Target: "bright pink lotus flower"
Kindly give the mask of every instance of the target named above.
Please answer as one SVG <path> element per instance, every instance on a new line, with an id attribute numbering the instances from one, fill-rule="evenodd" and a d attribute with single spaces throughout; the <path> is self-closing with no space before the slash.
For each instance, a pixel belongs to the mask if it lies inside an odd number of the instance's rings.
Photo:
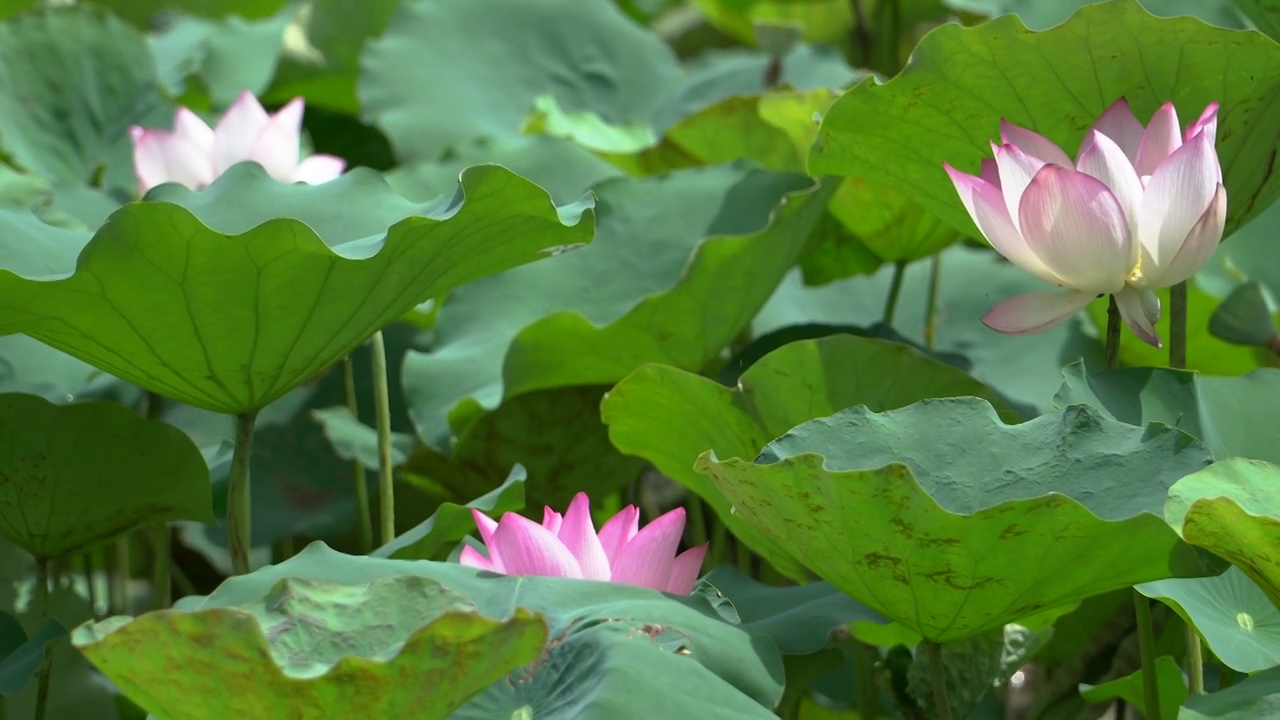
<path id="1" fill-rule="evenodd" d="M 1161 346 L 1154 327 L 1161 309 L 1153 290 L 1171 286 L 1192 277 L 1216 250 L 1224 231 L 1226 195 L 1215 145 L 1218 105 L 1214 102 L 1182 133 L 1173 104 L 1162 105 L 1144 129 L 1123 98 L 1112 104 L 1087 133 L 1074 163 L 1059 147 L 1038 133 L 1001 121 L 1002 145 L 992 144 L 995 160 L 983 160 L 980 176 L 969 175 L 943 164 L 975 224 L 994 248 L 1023 269 L 1066 290 L 1032 293 L 1002 301 L 983 317 L 984 324 L 1002 333 L 1025 334 L 1049 330 L 1080 310 L 1101 294 L 1114 294 L 1124 322 L 1149 344 Z"/>
<path id="2" fill-rule="evenodd" d="M 614 582 L 647 587 L 675 594 L 689 594 L 694 587 L 707 549 L 706 543 L 676 555 L 685 524 L 685 509 L 676 508 L 640 528 L 638 508 L 629 505 L 607 521 L 597 534 L 591 519 L 588 496 L 578 492 L 563 517 L 547 506 L 541 525 L 515 513 L 505 513 L 498 523 L 476 509 L 472 513 L 488 552 L 488 557 L 468 546 L 463 549 L 460 560 L 465 565 L 507 575 L 541 575 Z"/>
<path id="3" fill-rule="evenodd" d="M 247 161 L 258 162 L 277 182 L 319 184 L 337 178 L 345 168 L 345 162 L 337 156 L 318 154 L 300 160 L 301 125 L 304 109 L 304 98 L 295 98 L 273 115 L 268 114 L 251 92 L 242 93 L 212 129 L 192 111 L 182 106 L 175 112 L 173 131 L 131 127 L 134 163 L 140 195 L 160 184 L 177 182 L 193 189 L 203 189 L 234 164 Z"/>

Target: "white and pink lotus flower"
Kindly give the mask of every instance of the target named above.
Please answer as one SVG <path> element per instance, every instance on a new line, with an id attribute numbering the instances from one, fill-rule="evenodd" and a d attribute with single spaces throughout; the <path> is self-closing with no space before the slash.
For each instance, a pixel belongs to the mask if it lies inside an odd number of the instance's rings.
<path id="1" fill-rule="evenodd" d="M 507 575 L 540 575 L 630 584 L 682 595 L 690 593 L 696 583 L 707 549 L 706 543 L 677 555 L 686 520 L 684 508 L 676 508 L 639 528 L 639 509 L 629 505 L 607 520 L 597 534 L 592 521 L 588 496 L 578 492 L 564 516 L 547 506 L 541 525 L 516 513 L 505 513 L 499 522 L 474 509 L 472 513 L 489 556 L 467 546 L 463 550 L 459 561 L 464 565 Z"/>
<path id="2" fill-rule="evenodd" d="M 345 161 L 333 155 L 317 154 L 302 159 L 300 155 L 301 127 L 304 110 L 304 98 L 295 98 L 273 115 L 267 113 L 251 92 L 242 92 L 212 129 L 189 108 L 181 107 L 176 111 L 172 130 L 148 129 L 132 125 L 133 155 L 139 195 L 163 183 L 176 182 L 196 190 L 206 187 L 233 165 L 247 161 L 257 162 L 275 180 L 288 183 L 320 184 L 337 178 L 345 168 Z"/>
<path id="3" fill-rule="evenodd" d="M 1215 144 L 1218 104 L 1212 103 L 1182 132 L 1172 103 L 1162 105 L 1144 128 L 1121 97 L 1104 112 L 1086 134 L 1074 163 L 1062 149 L 1038 133 L 1001 121 L 1001 144 L 991 143 L 995 158 L 983 160 L 980 176 L 969 175 L 943 164 L 971 217 L 990 244 L 1013 264 L 1064 290 L 1028 294 L 1001 301 L 982 318 L 985 325 L 1002 333 L 1025 334 L 1045 331 L 1068 319 L 1100 295 L 1113 294 L 1124 322 L 1144 341 L 1159 348 L 1161 341 L 1154 327 L 1161 310 L 1154 291 L 1190 279 L 1212 255 L 1223 237 L 1227 200 Z"/>

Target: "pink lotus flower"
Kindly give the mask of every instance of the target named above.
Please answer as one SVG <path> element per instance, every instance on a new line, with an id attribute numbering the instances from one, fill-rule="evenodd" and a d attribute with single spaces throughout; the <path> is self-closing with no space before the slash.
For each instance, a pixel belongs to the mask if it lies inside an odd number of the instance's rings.
<path id="1" fill-rule="evenodd" d="M 319 184 L 339 177 L 346 165 L 342 159 L 331 155 L 317 154 L 300 160 L 301 125 L 304 109 L 304 98 L 295 98 L 273 115 L 267 113 L 252 93 L 244 91 L 212 129 L 191 110 L 181 106 L 176 112 L 172 131 L 130 126 L 139 195 L 160 184 L 177 182 L 193 189 L 203 189 L 234 164 L 247 161 L 258 162 L 277 182 Z"/>
<path id="2" fill-rule="evenodd" d="M 1001 121 L 1001 145 L 992 144 L 995 160 L 983 160 L 980 176 L 969 175 L 943 164 L 975 224 L 994 248 L 1013 263 L 1065 291 L 1032 293 L 1001 301 L 982 318 L 985 325 L 1003 333 L 1024 334 L 1046 331 L 1078 312 L 1100 295 L 1113 294 L 1125 323 L 1147 343 L 1161 346 L 1154 327 L 1161 310 L 1153 290 L 1171 286 L 1192 277 L 1215 251 L 1223 235 L 1227 199 L 1215 145 L 1218 104 L 1212 103 L 1182 134 L 1173 104 L 1163 104 L 1144 129 L 1122 97 L 1110 106 L 1086 134 L 1075 163 L 1059 147 L 1038 133 Z"/>
<path id="3" fill-rule="evenodd" d="M 623 583 L 647 587 L 675 594 L 690 594 L 697 579 L 707 548 L 705 544 L 676 555 L 685 524 L 685 510 L 678 507 L 639 529 L 639 510 L 634 506 L 627 506 L 607 521 L 597 534 L 591 519 L 588 496 L 578 492 L 563 517 L 547 506 L 541 525 L 515 513 L 505 513 L 498 523 L 474 508 L 472 514 L 488 552 L 488 557 L 468 546 L 463 549 L 459 562 L 465 565 L 507 575 L 542 575 Z"/>

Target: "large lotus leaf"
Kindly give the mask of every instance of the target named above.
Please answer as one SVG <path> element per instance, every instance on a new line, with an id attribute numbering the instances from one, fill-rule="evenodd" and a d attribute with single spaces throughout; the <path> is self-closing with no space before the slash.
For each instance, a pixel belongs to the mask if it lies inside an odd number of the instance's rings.
<path id="1" fill-rule="evenodd" d="M 858 404 L 877 410 L 893 410 L 927 398 L 972 395 L 990 399 L 1010 422 L 1016 422 L 1016 415 L 1002 404 L 995 393 L 963 373 L 905 345 L 877 339 L 840 335 L 788 344 L 765 356 L 742 374 L 735 387 L 727 387 L 697 374 L 662 365 L 647 365 L 631 373 L 611 391 L 600 408 L 613 444 L 625 453 L 640 456 L 708 502 L 735 535 L 789 576 L 801 580 L 808 574 L 791 556 L 790 542 L 745 521 L 713 481 L 693 469 L 698 457 L 710 449 L 720 458 L 753 458 L 767 442 L 801 423 Z"/>
<path id="2" fill-rule="evenodd" d="M 1026 26 L 1034 30 L 1043 30 L 1060 24 L 1081 8 L 1097 0 L 943 0 L 943 4 L 955 10 L 991 17 L 1016 13 Z M 1162 17 L 1194 16 L 1210 24 L 1239 30 L 1244 27 L 1235 5 L 1244 6 L 1253 0 L 1140 0 L 1142 7 L 1152 14 Z M 1265 4 L 1269 0 L 1262 0 L 1254 4 Z"/>
<path id="3" fill-rule="evenodd" d="M 61 558 L 145 524 L 180 519 L 213 523 L 208 474 L 198 449 L 177 429 L 159 422 L 148 420 L 117 404 L 98 402 L 59 406 L 38 397 L 16 393 L 0 395 L 0 436 L 7 438 L 0 451 L 0 534 L 39 558 Z"/>
<path id="4" fill-rule="evenodd" d="M 1225 689 L 1209 694 L 1193 696 L 1177 714 L 1177 720 L 1274 720 L 1280 717 L 1280 667 L 1263 671 Z"/>
<path id="5" fill-rule="evenodd" d="M 0 144 L 13 162 L 55 182 L 85 184 L 101 173 L 108 186 L 134 190 L 134 185 L 129 124 L 151 125 L 164 117 L 160 87 L 145 37 L 137 30 L 101 10 L 89 7 L 73 7 L 25 14 L 0 24 Z"/>
<path id="6" fill-rule="evenodd" d="M 464 171 L 458 196 L 424 216 L 369 171 L 357 171 L 320 186 L 277 184 L 256 164 L 242 163 L 199 194 L 170 185 L 155 195 L 176 201 L 134 203 L 117 211 L 86 245 L 69 276 L 53 279 L 49 273 L 0 272 L 0 333 L 23 332 L 146 389 L 213 411 L 237 414 L 257 410 L 316 375 L 374 333 L 420 303 L 474 279 L 538 259 L 562 247 L 590 241 L 594 223 L 584 204 L 559 212 L 540 188 L 497 166 L 481 166 Z"/>
<path id="7" fill-rule="evenodd" d="M 504 400 L 499 407 L 489 412 L 471 400 L 465 400 L 448 416 L 454 437 L 447 452 L 421 444 L 402 470 L 424 477 L 442 499 L 462 501 L 495 486 L 513 464 L 519 463 L 527 467 L 529 479 L 525 489 L 529 505 L 565 508 L 579 491 L 595 498 L 619 491 L 642 475 L 646 464 L 642 460 L 622 454 L 612 444 L 599 416 L 600 403 L 608 386 L 586 385 L 535 391 Z"/>
<path id="8" fill-rule="evenodd" d="M 1101 344 L 1081 331 L 1083 323 L 1075 319 L 1035 337 L 1007 335 L 988 329 L 979 320 L 1000 298 L 1050 288 L 1026 272 L 1004 261 L 992 252 L 955 245 L 939 254 L 941 271 L 934 351 L 961 354 L 970 361 L 972 376 L 1022 406 L 1028 406 L 1031 413 L 1051 410 L 1053 394 L 1061 382 L 1061 367 L 1082 357 L 1091 363 L 1101 360 Z M 792 325 L 816 323 L 849 324 L 867 327 L 879 322 L 892 280 L 892 267 L 885 267 L 873 276 L 848 279 L 820 287 L 805 287 L 798 271 L 788 276 L 754 321 L 752 329 L 755 336 Z M 911 341 L 924 345 L 925 307 L 930 281 L 930 263 L 914 263 L 906 268 L 893 328 Z"/>
<path id="9" fill-rule="evenodd" d="M 184 607 L 210 608 L 249 603 L 265 596 L 279 579 L 288 577 L 342 584 L 362 584 L 381 577 L 404 575 L 427 577 L 473 600 L 483 615 L 506 617 L 514 606 L 544 615 L 550 630 L 551 644 L 535 664 L 498 681 L 460 711 L 460 717 L 520 717 L 526 705 L 554 720 L 636 718 L 660 715 L 676 718 L 765 718 L 782 693 L 782 668 L 778 651 L 765 635 L 723 621 L 702 596 L 676 597 L 633 586 L 531 576 L 517 577 L 496 576 L 452 563 L 395 560 L 344 555 L 315 542 L 287 562 L 228 580 L 206 599 L 191 599 Z"/>
<path id="10" fill-rule="evenodd" d="M 1138 582 L 1206 574 L 1193 548 L 1186 546 L 1158 515 L 1173 482 L 1211 462 L 1209 448 L 1180 430 L 1155 424 L 1144 429 L 1112 420 L 1081 404 L 1014 426 L 1003 424 L 992 406 L 979 398 L 933 399 L 880 414 L 862 405 L 802 424 L 767 446 L 754 463 L 736 457 L 720 461 L 709 451 L 698 460 L 697 469 L 709 475 L 742 520 L 788 546 L 795 557 L 820 576 L 890 618 L 937 642 L 965 638 L 1036 613 Z M 1090 557 L 1105 557 L 1108 562 L 1082 562 Z"/>
<path id="11" fill-rule="evenodd" d="M 726 599 L 733 611 L 729 615 L 744 626 L 768 634 L 783 653 L 803 655 L 818 652 L 827 645 L 834 631 L 853 622 L 883 624 L 889 621 L 826 582 L 812 582 L 797 586 L 779 587 L 758 582 L 729 564 L 714 568 L 702 581 L 706 587 L 699 591 L 716 593 L 714 599 Z"/>
<path id="12" fill-rule="evenodd" d="M 410 717 L 442 720 L 487 686 L 537 657 L 548 637 L 543 619 L 519 608 L 496 619 L 478 614 L 470 601 L 429 578 L 398 574 L 354 586 L 299 578 L 282 578 L 264 596 L 244 605 L 186 612 L 174 610 L 153 612 L 135 619 L 118 617 L 82 626 L 73 633 L 73 643 L 141 708 L 160 717 L 197 720 L 356 717 Z"/>
<path id="13" fill-rule="evenodd" d="M 1222 663 L 1240 672 L 1254 673 L 1280 664 L 1280 611 L 1260 588 L 1239 568 L 1232 566 L 1217 577 L 1161 580 L 1135 586 L 1137 590 L 1147 596 L 1159 599 L 1170 605 L 1202 634 L 1208 646 Z"/>
<path id="14" fill-rule="evenodd" d="M 447 147 L 473 137 L 515 135 L 540 94 L 552 93 L 568 111 L 594 110 L 613 123 L 649 119 L 671 98 L 682 75 L 674 55 L 658 35 L 633 23 L 609 0 L 478 0 L 460 3 L 447 0 L 407 0 L 395 12 L 384 35 L 368 43 L 363 56 L 359 92 L 364 116 L 384 131 L 402 161 L 434 159 Z M 403 69 L 409 67 L 430 83 L 404 82 Z"/>
<path id="15" fill-rule="evenodd" d="M 1273 559 L 1280 556 L 1280 496 L 1275 491 L 1280 479 L 1280 466 L 1266 462 L 1241 458 L 1229 458 L 1184 478 L 1171 488 L 1164 516 L 1187 542 L 1204 548 L 1226 559 L 1249 575 L 1276 604 L 1280 605 L 1280 568 Z"/>
<path id="16" fill-rule="evenodd" d="M 1000 118 L 1035 129 L 1074 153 L 1087 127 L 1118 97 L 1127 97 L 1139 118 L 1147 119 L 1162 102 L 1174 101 L 1186 123 L 1198 115 L 1209 102 L 1221 103 L 1218 147 L 1229 197 L 1228 234 L 1270 204 L 1280 191 L 1271 169 L 1280 133 L 1280 108 L 1270 101 L 1280 90 L 1280 51 L 1268 37 L 1212 27 L 1192 18 L 1157 19 L 1132 0 L 1119 0 L 1084 7 L 1067 22 L 1040 33 L 1031 32 L 1014 16 L 1004 16 L 973 28 L 946 23 L 921 41 L 904 70 L 888 83 L 863 82 L 842 97 L 827 114 L 810 158 L 810 172 L 860 177 L 888 184 L 905 192 L 958 229 L 979 236 L 941 165 L 945 162 L 975 173 L 981 159 L 990 155 L 989 139 L 997 137 Z"/>
<path id="17" fill-rule="evenodd" d="M 1280 40 L 1280 5 L 1272 0 L 1234 0 L 1234 5 L 1253 22 L 1257 29 L 1267 34 L 1273 39 Z"/>
<path id="18" fill-rule="evenodd" d="M 1159 422 L 1179 428 L 1207 444 L 1217 459 L 1244 457 L 1280 463 L 1280 450 L 1275 441 L 1275 428 L 1280 425 L 1280 369 L 1261 369 L 1239 377 L 1219 377 L 1163 368 L 1131 368 L 1088 374 L 1082 362 L 1076 362 L 1063 369 L 1065 381 L 1055 398 L 1059 405 L 1088 404 L 1125 423 L 1136 425 Z"/>
<path id="19" fill-rule="evenodd" d="M 183 16 L 165 28 L 150 44 L 160 78 L 170 95 L 190 98 L 202 88 L 207 92 L 208 100 L 214 107 L 225 108 L 231 105 L 240 93 L 247 90 L 259 96 L 272 80 L 285 39 L 285 29 L 296 12 L 296 8 L 286 8 L 275 15 L 257 20 L 248 20 L 236 15 L 218 19 Z M 187 98 L 186 104 L 195 105 Z"/>
<path id="20" fill-rule="evenodd" d="M 739 165 L 681 171 L 654 178 L 617 178 L 595 186 L 600 221 L 595 241 L 587 248 L 474 282 L 453 292 L 438 314 L 431 354 L 408 354 L 403 377 L 419 436 L 439 448 L 447 432 L 446 415 L 467 397 L 491 408 L 512 394 L 512 373 L 530 371 L 505 358 L 514 339 L 533 322 L 560 312 L 558 325 L 577 317 L 591 336 L 581 339 L 584 345 L 607 333 L 640 330 L 649 338 L 611 338 L 636 344 L 612 347 L 613 352 L 639 351 L 662 337 L 693 357 L 693 370 L 703 367 L 706 353 L 716 354 L 748 321 L 722 317 L 721 312 L 751 317 L 773 288 L 768 276 L 781 277 L 805 241 L 802 216 L 795 226 L 782 219 L 769 226 L 771 211 L 787 193 L 810 187 L 813 181 L 803 176 L 770 172 Z M 586 348 L 569 348 L 570 329 L 557 334 L 544 329 L 528 339 L 553 341 L 559 347 L 551 361 L 573 375 L 565 384 L 613 383 L 636 365 L 628 365 L 615 376 L 594 379 L 572 371 L 593 359 L 579 356 Z M 643 326 L 651 308 L 663 311 L 652 327 Z M 804 196 L 790 200 L 793 210 L 806 204 Z M 747 272 L 762 273 L 750 283 L 741 282 Z M 665 359 L 667 353 L 653 354 L 648 360 Z M 775 266 L 759 268 L 762 260 Z M 699 307 L 687 307 L 691 298 Z"/>
<path id="21" fill-rule="evenodd" d="M 484 162 L 499 164 L 536 183 L 550 194 L 559 205 L 577 201 L 591 188 L 606 179 L 623 175 L 622 171 L 571 141 L 545 136 L 532 136 L 492 141 L 478 141 L 454 148 L 447 159 L 412 163 L 398 166 L 387 174 L 386 179 L 393 188 L 407 197 L 423 200 L 434 198 L 453 191 L 456 186 L 458 174 L 467 167 Z"/>
<path id="22" fill-rule="evenodd" d="M 503 374 L 506 396 L 561 386 L 616 382 L 641 364 L 656 362 L 688 370 L 702 369 L 712 362 L 751 322 L 803 250 L 820 222 L 834 186 L 827 185 L 784 197 L 764 230 L 700 243 L 678 283 L 669 292 L 648 296 L 615 323 L 601 327 L 579 312 L 561 312 L 538 321 L 522 330 L 513 340 L 504 363 Z"/>

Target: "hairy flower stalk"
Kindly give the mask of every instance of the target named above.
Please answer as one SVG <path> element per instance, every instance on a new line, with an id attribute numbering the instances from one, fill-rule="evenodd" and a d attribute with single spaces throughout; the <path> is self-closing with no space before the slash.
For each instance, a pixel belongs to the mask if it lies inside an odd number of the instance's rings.
<path id="1" fill-rule="evenodd" d="M 639 528 L 639 509 L 629 505 L 606 521 L 597 534 L 592 521 L 587 494 L 577 493 L 564 516 L 546 507 L 541 525 L 515 513 L 507 513 L 497 522 L 475 509 L 472 513 L 489 556 L 465 546 L 460 557 L 461 564 L 508 575 L 540 575 L 604 581 L 643 586 L 675 594 L 687 594 L 692 591 L 707 550 L 706 543 L 676 555 L 686 520 L 684 508 L 677 508 Z"/>
<path id="2" fill-rule="evenodd" d="M 1226 195 L 1215 145 L 1218 104 L 1212 103 L 1182 132 L 1172 103 L 1162 105 L 1144 128 L 1122 97 L 1110 106 L 1087 132 L 1074 163 L 1062 149 L 1038 133 L 1001 121 L 1001 144 L 992 143 L 994 158 L 982 161 L 980 176 L 965 174 L 943 163 L 966 209 L 988 242 L 1012 263 L 1064 290 L 1028 294 L 1001 301 L 983 317 L 984 324 L 1002 333 L 1027 334 L 1048 330 L 1075 314 L 1099 296 L 1113 294 L 1125 323 L 1147 344 L 1162 346 L 1155 328 L 1161 305 L 1153 291 L 1190 279 L 1212 255 L 1222 238 L 1226 209 Z"/>
<path id="3" fill-rule="evenodd" d="M 302 159 L 300 155 L 301 127 L 304 110 L 304 98 L 295 98 L 273 115 L 267 113 L 251 92 L 242 92 L 213 128 L 184 106 L 177 109 L 171 131 L 132 126 L 129 131 L 133 141 L 134 166 L 140 195 L 163 183 L 176 182 L 197 190 L 206 187 L 230 167 L 240 162 L 253 161 L 262 166 L 271 177 L 280 182 L 318 184 L 337 178 L 345 168 L 345 161 L 333 155 L 318 154 Z"/>

